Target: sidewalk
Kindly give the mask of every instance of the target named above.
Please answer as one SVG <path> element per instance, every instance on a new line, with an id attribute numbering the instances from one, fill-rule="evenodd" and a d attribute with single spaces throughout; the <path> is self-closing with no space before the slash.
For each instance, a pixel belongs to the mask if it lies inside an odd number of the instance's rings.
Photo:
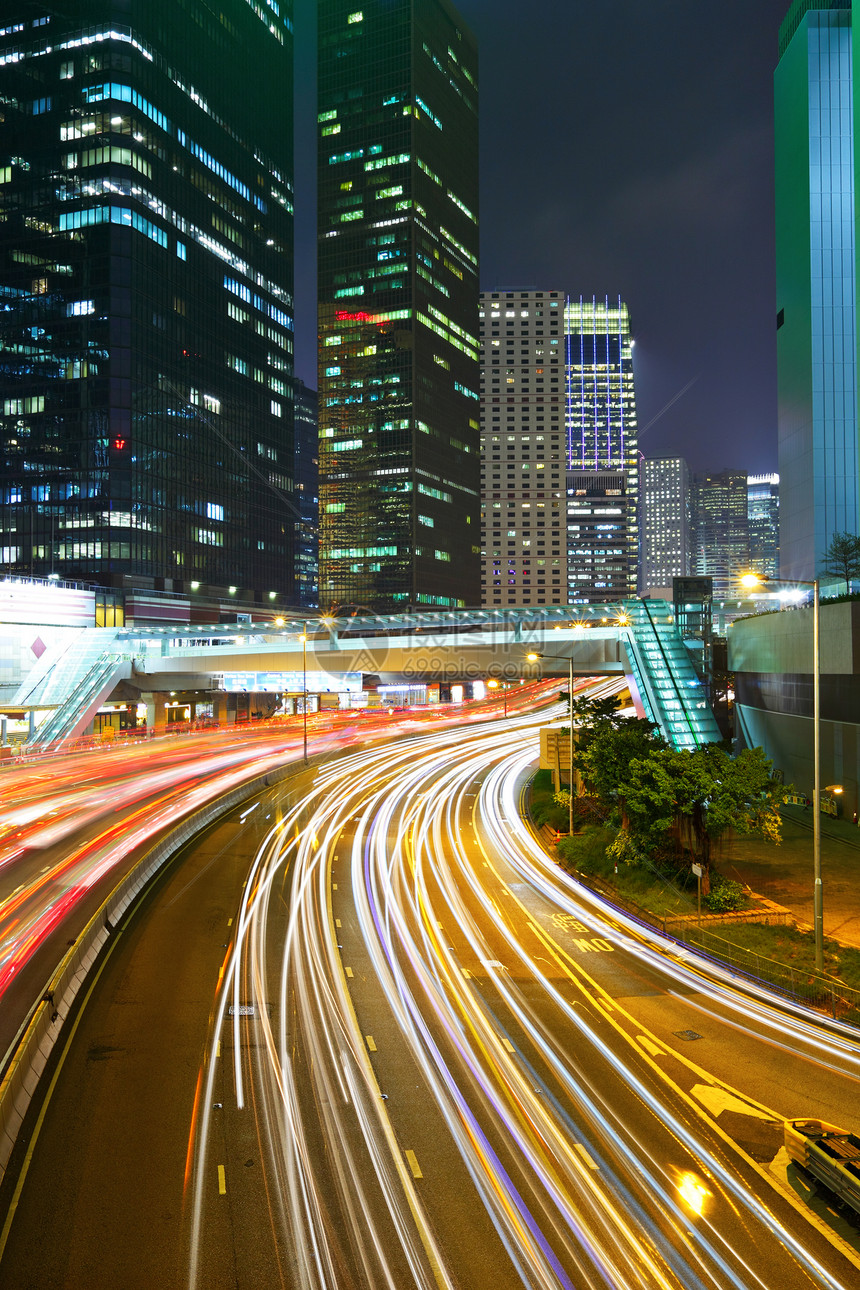
<path id="1" fill-rule="evenodd" d="M 734 877 L 762 896 L 789 909 L 801 926 L 811 928 L 813 923 L 813 851 L 812 812 L 799 807 L 785 807 L 783 813 L 783 841 L 778 848 L 757 838 L 736 837 L 727 856 L 716 860 L 717 867 L 729 877 Z M 860 948 L 860 828 L 848 822 L 821 815 L 821 864 L 823 887 L 824 933 L 843 944 Z"/>

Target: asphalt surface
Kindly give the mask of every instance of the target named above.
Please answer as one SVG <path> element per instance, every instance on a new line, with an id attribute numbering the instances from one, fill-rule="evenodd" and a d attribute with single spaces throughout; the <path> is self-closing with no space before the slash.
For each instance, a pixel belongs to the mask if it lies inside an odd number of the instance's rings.
<path id="1" fill-rule="evenodd" d="M 358 755 L 327 771 L 305 772 L 232 814 L 180 853 L 117 935 L 51 1069 L 51 1099 L 34 1108 L 0 1194 L 0 1208 L 14 1207 L 0 1258 L 1 1288 L 200 1287 L 451 1287 L 480 1290 L 519 1286 L 850 1286 L 860 1283 L 857 1225 L 787 1166 L 781 1147 L 781 1118 L 809 1114 L 860 1125 L 860 1049 L 850 1035 L 701 974 L 683 953 L 663 959 L 646 933 L 605 911 L 527 847 L 510 786 L 522 782 L 529 738 L 512 734 L 478 732 L 474 757 L 452 736 Z M 508 760 L 506 791 L 492 769 Z M 685 1176 L 700 1188 L 686 1201 Z"/>

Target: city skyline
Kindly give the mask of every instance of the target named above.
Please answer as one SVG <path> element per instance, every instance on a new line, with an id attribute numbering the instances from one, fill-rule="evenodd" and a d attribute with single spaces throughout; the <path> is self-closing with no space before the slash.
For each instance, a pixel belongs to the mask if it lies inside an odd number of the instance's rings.
<path id="1" fill-rule="evenodd" d="M 688 6 L 655 13 L 624 2 L 609 25 L 598 14 L 560 5 L 548 24 L 525 23 L 511 0 L 489 7 L 480 0 L 462 0 L 459 9 L 478 39 L 481 55 L 482 290 L 542 288 L 562 281 L 573 294 L 623 295 L 635 320 L 635 366 L 642 452 L 648 455 L 684 454 L 694 468 L 744 467 L 754 474 L 776 470 L 775 288 L 773 246 L 773 83 L 779 27 L 789 7 L 787 0 L 765 0 L 753 10 L 734 2 L 707 13 Z M 301 56 L 313 29 L 310 0 L 296 3 L 297 67 L 297 373 L 309 382 L 314 380 L 313 330 L 305 310 L 312 272 L 300 248 L 314 245 L 315 223 L 303 177 L 314 164 L 308 61 Z M 581 123 L 585 113 L 588 125 L 575 130 L 576 147 L 558 146 L 558 130 L 566 115 Z M 520 74 L 512 84 L 508 63 L 514 51 L 520 59 Z M 578 57 L 576 81 L 564 76 L 565 60 Z"/>

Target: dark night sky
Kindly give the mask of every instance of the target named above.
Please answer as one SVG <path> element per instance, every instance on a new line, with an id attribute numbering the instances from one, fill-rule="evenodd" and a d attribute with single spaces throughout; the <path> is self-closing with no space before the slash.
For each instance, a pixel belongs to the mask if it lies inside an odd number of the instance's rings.
<path id="1" fill-rule="evenodd" d="M 778 30 L 790 0 L 563 0 L 459 0 L 458 9 L 479 40 L 481 140 L 481 288 L 530 286 L 627 300 L 636 341 L 635 364 L 641 449 L 645 455 L 680 452 L 694 468 L 776 470 L 775 317 L 773 250 L 773 131 L 772 86 Z M 296 251 L 297 374 L 316 388 L 313 185 L 315 171 L 312 0 L 296 0 L 297 60 Z"/>

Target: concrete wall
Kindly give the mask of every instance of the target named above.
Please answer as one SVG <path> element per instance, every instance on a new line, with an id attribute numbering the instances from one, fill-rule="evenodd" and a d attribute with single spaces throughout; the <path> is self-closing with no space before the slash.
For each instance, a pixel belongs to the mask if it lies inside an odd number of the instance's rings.
<path id="1" fill-rule="evenodd" d="M 801 792 L 811 797 L 813 789 L 812 652 L 813 610 L 804 608 L 734 622 L 729 633 L 729 669 L 735 673 L 738 698 L 754 689 L 747 683 L 764 673 L 789 679 L 784 702 L 786 710 L 780 710 L 773 692 L 759 706 L 737 700 L 735 706 L 736 747 L 761 746 L 788 783 L 794 783 Z M 829 604 L 821 605 L 821 786 L 839 782 L 844 788 L 841 803 L 844 815 L 849 819 L 860 807 L 860 724 L 856 721 L 838 719 L 850 709 L 860 708 L 860 602 Z"/>

